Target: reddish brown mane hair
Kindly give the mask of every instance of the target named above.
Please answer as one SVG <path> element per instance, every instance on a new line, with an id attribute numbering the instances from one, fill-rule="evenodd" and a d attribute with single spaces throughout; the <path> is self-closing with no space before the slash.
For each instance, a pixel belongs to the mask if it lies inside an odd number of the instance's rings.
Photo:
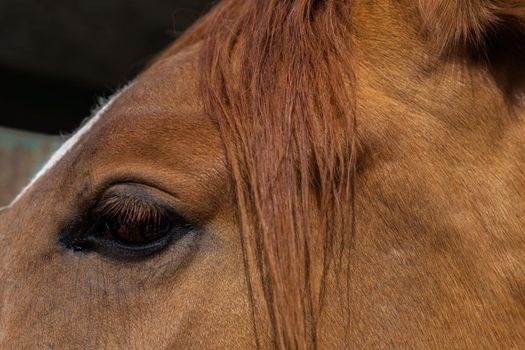
<path id="1" fill-rule="evenodd" d="M 321 308 L 327 271 L 342 267 L 350 245 L 352 230 L 352 179 L 356 156 L 356 140 L 352 101 L 350 94 L 353 79 L 348 67 L 350 48 L 350 8 L 346 1 L 288 0 L 249 1 L 225 0 L 180 40 L 174 50 L 203 39 L 202 53 L 202 94 L 208 111 L 216 120 L 220 129 L 236 189 L 240 225 L 247 271 L 258 271 L 247 276 L 252 302 L 258 289 L 263 289 L 265 307 L 254 307 L 254 322 L 268 319 L 275 344 L 282 348 L 305 348 L 316 344 L 316 324 Z M 323 266 L 322 271 L 314 271 L 312 259 L 315 250 L 325 253 L 318 265 Z"/>

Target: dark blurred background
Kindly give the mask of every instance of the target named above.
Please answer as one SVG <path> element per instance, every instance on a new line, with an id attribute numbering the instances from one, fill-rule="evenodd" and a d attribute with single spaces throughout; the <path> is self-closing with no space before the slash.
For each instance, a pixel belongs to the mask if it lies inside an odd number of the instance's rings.
<path id="1" fill-rule="evenodd" d="M 0 126 L 50 134 L 69 133 L 89 114 L 99 95 L 106 95 L 136 75 L 152 57 L 170 43 L 194 21 L 210 8 L 214 1 L 208 0 L 0 0 Z"/>

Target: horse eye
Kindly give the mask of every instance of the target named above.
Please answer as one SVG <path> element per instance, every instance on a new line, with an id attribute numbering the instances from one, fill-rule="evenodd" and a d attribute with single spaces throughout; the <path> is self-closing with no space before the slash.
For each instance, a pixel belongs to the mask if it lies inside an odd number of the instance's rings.
<path id="1" fill-rule="evenodd" d="M 136 196 L 128 193 L 124 194 L 117 193 L 105 197 L 96 204 L 95 208 L 91 210 L 87 220 L 86 228 L 73 235 L 62 235 L 59 242 L 66 248 L 77 251 L 95 251 L 102 255 L 119 258 L 139 258 L 148 256 L 159 252 L 165 248 L 172 242 L 193 230 L 192 226 L 180 215 L 173 210 L 155 200 L 150 198 L 142 193 Z"/>

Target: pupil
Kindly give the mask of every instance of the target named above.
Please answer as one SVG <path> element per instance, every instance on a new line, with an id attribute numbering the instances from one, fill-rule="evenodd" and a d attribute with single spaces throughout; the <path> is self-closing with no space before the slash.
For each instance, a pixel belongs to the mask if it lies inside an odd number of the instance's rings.
<path id="1" fill-rule="evenodd" d="M 108 227 L 111 235 L 116 239 L 125 242 L 140 244 L 150 243 L 163 237 L 167 233 L 169 225 L 165 222 L 157 224 L 149 222 L 135 223 L 127 223 L 119 222 L 119 220 L 114 220 Z"/>
<path id="2" fill-rule="evenodd" d="M 139 243 L 143 241 L 143 240 L 139 227 L 138 227 L 134 225 L 133 226 L 129 225 L 124 225 L 120 226 L 117 232 L 117 237 L 127 241 Z"/>

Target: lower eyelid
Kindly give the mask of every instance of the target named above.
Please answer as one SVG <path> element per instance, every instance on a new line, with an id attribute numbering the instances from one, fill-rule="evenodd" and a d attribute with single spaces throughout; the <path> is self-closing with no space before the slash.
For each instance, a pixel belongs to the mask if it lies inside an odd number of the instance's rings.
<path id="1" fill-rule="evenodd" d="M 95 250 L 103 255 L 118 258 L 141 258 L 151 256 L 161 252 L 168 248 L 170 246 L 176 244 L 185 237 L 194 233 L 193 227 L 182 228 L 180 227 L 174 227 L 168 235 L 164 236 L 153 242 L 141 245 L 129 245 L 116 241 L 102 241 L 96 242 L 98 245 Z"/>

